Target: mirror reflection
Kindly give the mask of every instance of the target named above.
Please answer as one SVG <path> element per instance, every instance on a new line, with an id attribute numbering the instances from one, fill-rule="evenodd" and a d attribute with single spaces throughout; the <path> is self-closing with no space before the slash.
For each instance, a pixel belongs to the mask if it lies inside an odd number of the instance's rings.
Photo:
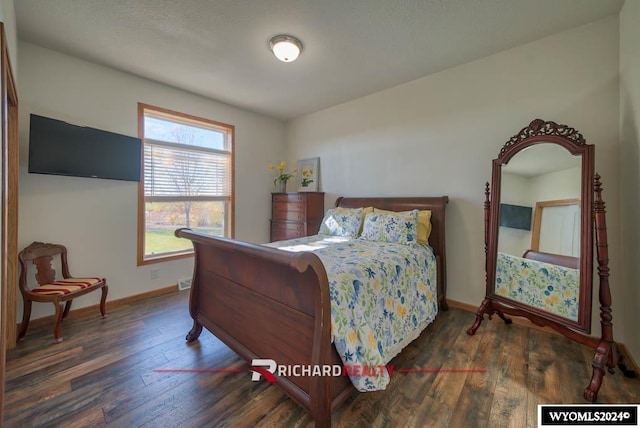
<path id="1" fill-rule="evenodd" d="M 561 146 L 551 143 L 532 145 L 518 153 L 506 164 L 501 167 L 500 209 L 498 237 L 498 253 L 496 263 L 495 292 L 499 295 L 530 306 L 559 315 L 574 321 L 578 321 L 580 238 L 581 156 L 574 156 Z"/>
<path id="2" fill-rule="evenodd" d="M 536 325 L 551 327 L 568 338 L 589 346 L 598 342 L 592 365 L 593 371 L 591 380 L 583 395 L 586 400 L 595 402 L 607 367 L 611 373 L 617 357 L 619 367 L 626 376 L 635 376 L 635 372 L 627 369 L 621 354 L 616 352 L 613 335 L 608 265 L 609 256 L 604 205 L 600 176 L 594 173 L 595 146 L 587 143 L 581 133 L 570 126 L 535 118 L 504 144 L 492 166 L 492 183 L 485 186 L 485 200 L 486 296 L 477 310 L 475 322 L 466 332 L 474 335 L 486 316 L 496 314 L 507 324 L 511 323 L 510 315 L 527 318 Z M 591 336 L 591 327 L 594 256 L 594 241 L 598 265 L 601 338 Z"/>

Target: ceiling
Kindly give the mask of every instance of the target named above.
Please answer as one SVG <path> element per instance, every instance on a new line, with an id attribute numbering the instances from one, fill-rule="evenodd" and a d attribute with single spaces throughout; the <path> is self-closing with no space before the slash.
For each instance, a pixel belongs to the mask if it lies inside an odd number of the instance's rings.
<path id="1" fill-rule="evenodd" d="M 160 82 L 232 105 L 284 120 L 288 120 L 385 89 L 567 29 L 618 13 L 625 0 L 229 0 L 15 0 L 18 39 Z M 295 35 L 303 41 L 304 49 L 298 61 L 282 64 L 267 48 L 270 37 L 282 33 Z"/>

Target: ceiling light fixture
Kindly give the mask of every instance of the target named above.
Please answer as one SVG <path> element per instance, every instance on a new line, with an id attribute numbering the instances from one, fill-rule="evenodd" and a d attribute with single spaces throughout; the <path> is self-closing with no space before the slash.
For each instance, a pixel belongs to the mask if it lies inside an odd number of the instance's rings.
<path id="1" fill-rule="evenodd" d="M 296 37 L 289 35 L 278 35 L 270 39 L 269 48 L 280 61 L 287 62 L 291 62 L 297 59 L 303 48 L 302 42 Z"/>

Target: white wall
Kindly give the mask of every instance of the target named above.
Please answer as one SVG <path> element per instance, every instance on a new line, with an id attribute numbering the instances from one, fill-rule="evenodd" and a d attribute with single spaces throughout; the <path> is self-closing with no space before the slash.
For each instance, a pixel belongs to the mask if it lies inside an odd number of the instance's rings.
<path id="1" fill-rule="evenodd" d="M 35 240 L 62 243 L 69 248 L 72 275 L 103 275 L 109 280 L 109 299 L 122 298 L 175 284 L 178 279 L 191 276 L 192 258 L 141 267 L 136 266 L 138 184 L 119 181 L 31 174 L 27 173 L 29 113 L 33 113 L 137 137 L 137 103 L 141 102 L 235 125 L 236 238 L 256 242 L 268 242 L 268 222 L 270 211 L 271 178 L 266 166 L 269 159 L 282 157 L 284 150 L 284 126 L 282 122 L 101 66 L 64 55 L 22 41 L 18 46 L 21 77 L 19 83 L 20 105 L 20 192 L 19 247 L 24 247 Z M 73 302 L 75 308 L 98 303 L 99 296 L 92 293 Z M 53 313 L 52 305 L 34 305 L 32 318 L 36 318 Z M 150 280 L 150 267 L 159 268 L 160 278 Z"/>
<path id="2" fill-rule="evenodd" d="M 638 259 L 640 252 L 640 190 L 640 118 L 640 0 L 627 0 L 620 13 L 620 173 L 622 249 L 621 253 L 625 277 L 628 285 L 625 289 L 624 309 L 621 314 L 614 308 L 614 330 L 620 324 L 634 328 L 636 335 L 632 340 L 624 341 L 638 363 L 640 359 L 640 341 L 637 335 L 637 329 L 640 324 L 640 266 Z"/>
<path id="3" fill-rule="evenodd" d="M 0 0 L 0 21 L 4 22 L 7 39 L 7 43 L 11 62 L 15 80 L 17 81 L 17 32 L 16 19 L 13 0 Z"/>
<path id="4" fill-rule="evenodd" d="M 535 204 L 536 202 L 569 199 L 581 199 L 581 167 L 576 168 L 570 168 L 551 172 L 532 177 L 531 184 L 531 203 Z"/>
<path id="5" fill-rule="evenodd" d="M 530 185 L 531 178 L 515 174 L 509 174 L 503 168 L 501 183 L 501 204 L 506 204 L 532 207 L 532 212 L 536 202 L 532 201 Z M 525 251 L 531 247 L 531 230 L 525 230 L 499 226 L 498 234 L 498 251 L 509 254 L 521 257 Z"/>
<path id="6" fill-rule="evenodd" d="M 536 117 L 570 125 L 581 131 L 588 141 L 596 145 L 596 166 L 604 181 L 611 249 L 611 273 L 616 279 L 621 277 L 620 260 L 618 181 L 619 90 L 618 85 L 618 17 L 610 17 L 399 86 L 300 118 L 288 123 L 286 131 L 288 156 L 294 159 L 320 156 L 322 190 L 326 192 L 326 204 L 332 204 L 338 195 L 449 195 L 447 214 L 448 298 L 471 304 L 479 304 L 484 296 L 483 216 L 484 184 L 491 176 L 491 160 L 497 156 L 503 144 Z M 625 284 L 620 280 L 612 282 L 614 311 L 624 312 Z M 617 337 L 625 343 L 635 340 L 636 325 L 620 323 L 615 325 Z"/>

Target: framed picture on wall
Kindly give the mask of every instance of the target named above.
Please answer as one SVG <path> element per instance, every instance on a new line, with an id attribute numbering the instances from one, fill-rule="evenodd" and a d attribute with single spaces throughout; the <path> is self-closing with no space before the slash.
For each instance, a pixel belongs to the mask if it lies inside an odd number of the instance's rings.
<path id="1" fill-rule="evenodd" d="M 300 174 L 299 187 L 299 191 L 304 192 L 312 192 L 319 191 L 319 157 L 308 159 L 298 161 L 298 170 Z"/>

